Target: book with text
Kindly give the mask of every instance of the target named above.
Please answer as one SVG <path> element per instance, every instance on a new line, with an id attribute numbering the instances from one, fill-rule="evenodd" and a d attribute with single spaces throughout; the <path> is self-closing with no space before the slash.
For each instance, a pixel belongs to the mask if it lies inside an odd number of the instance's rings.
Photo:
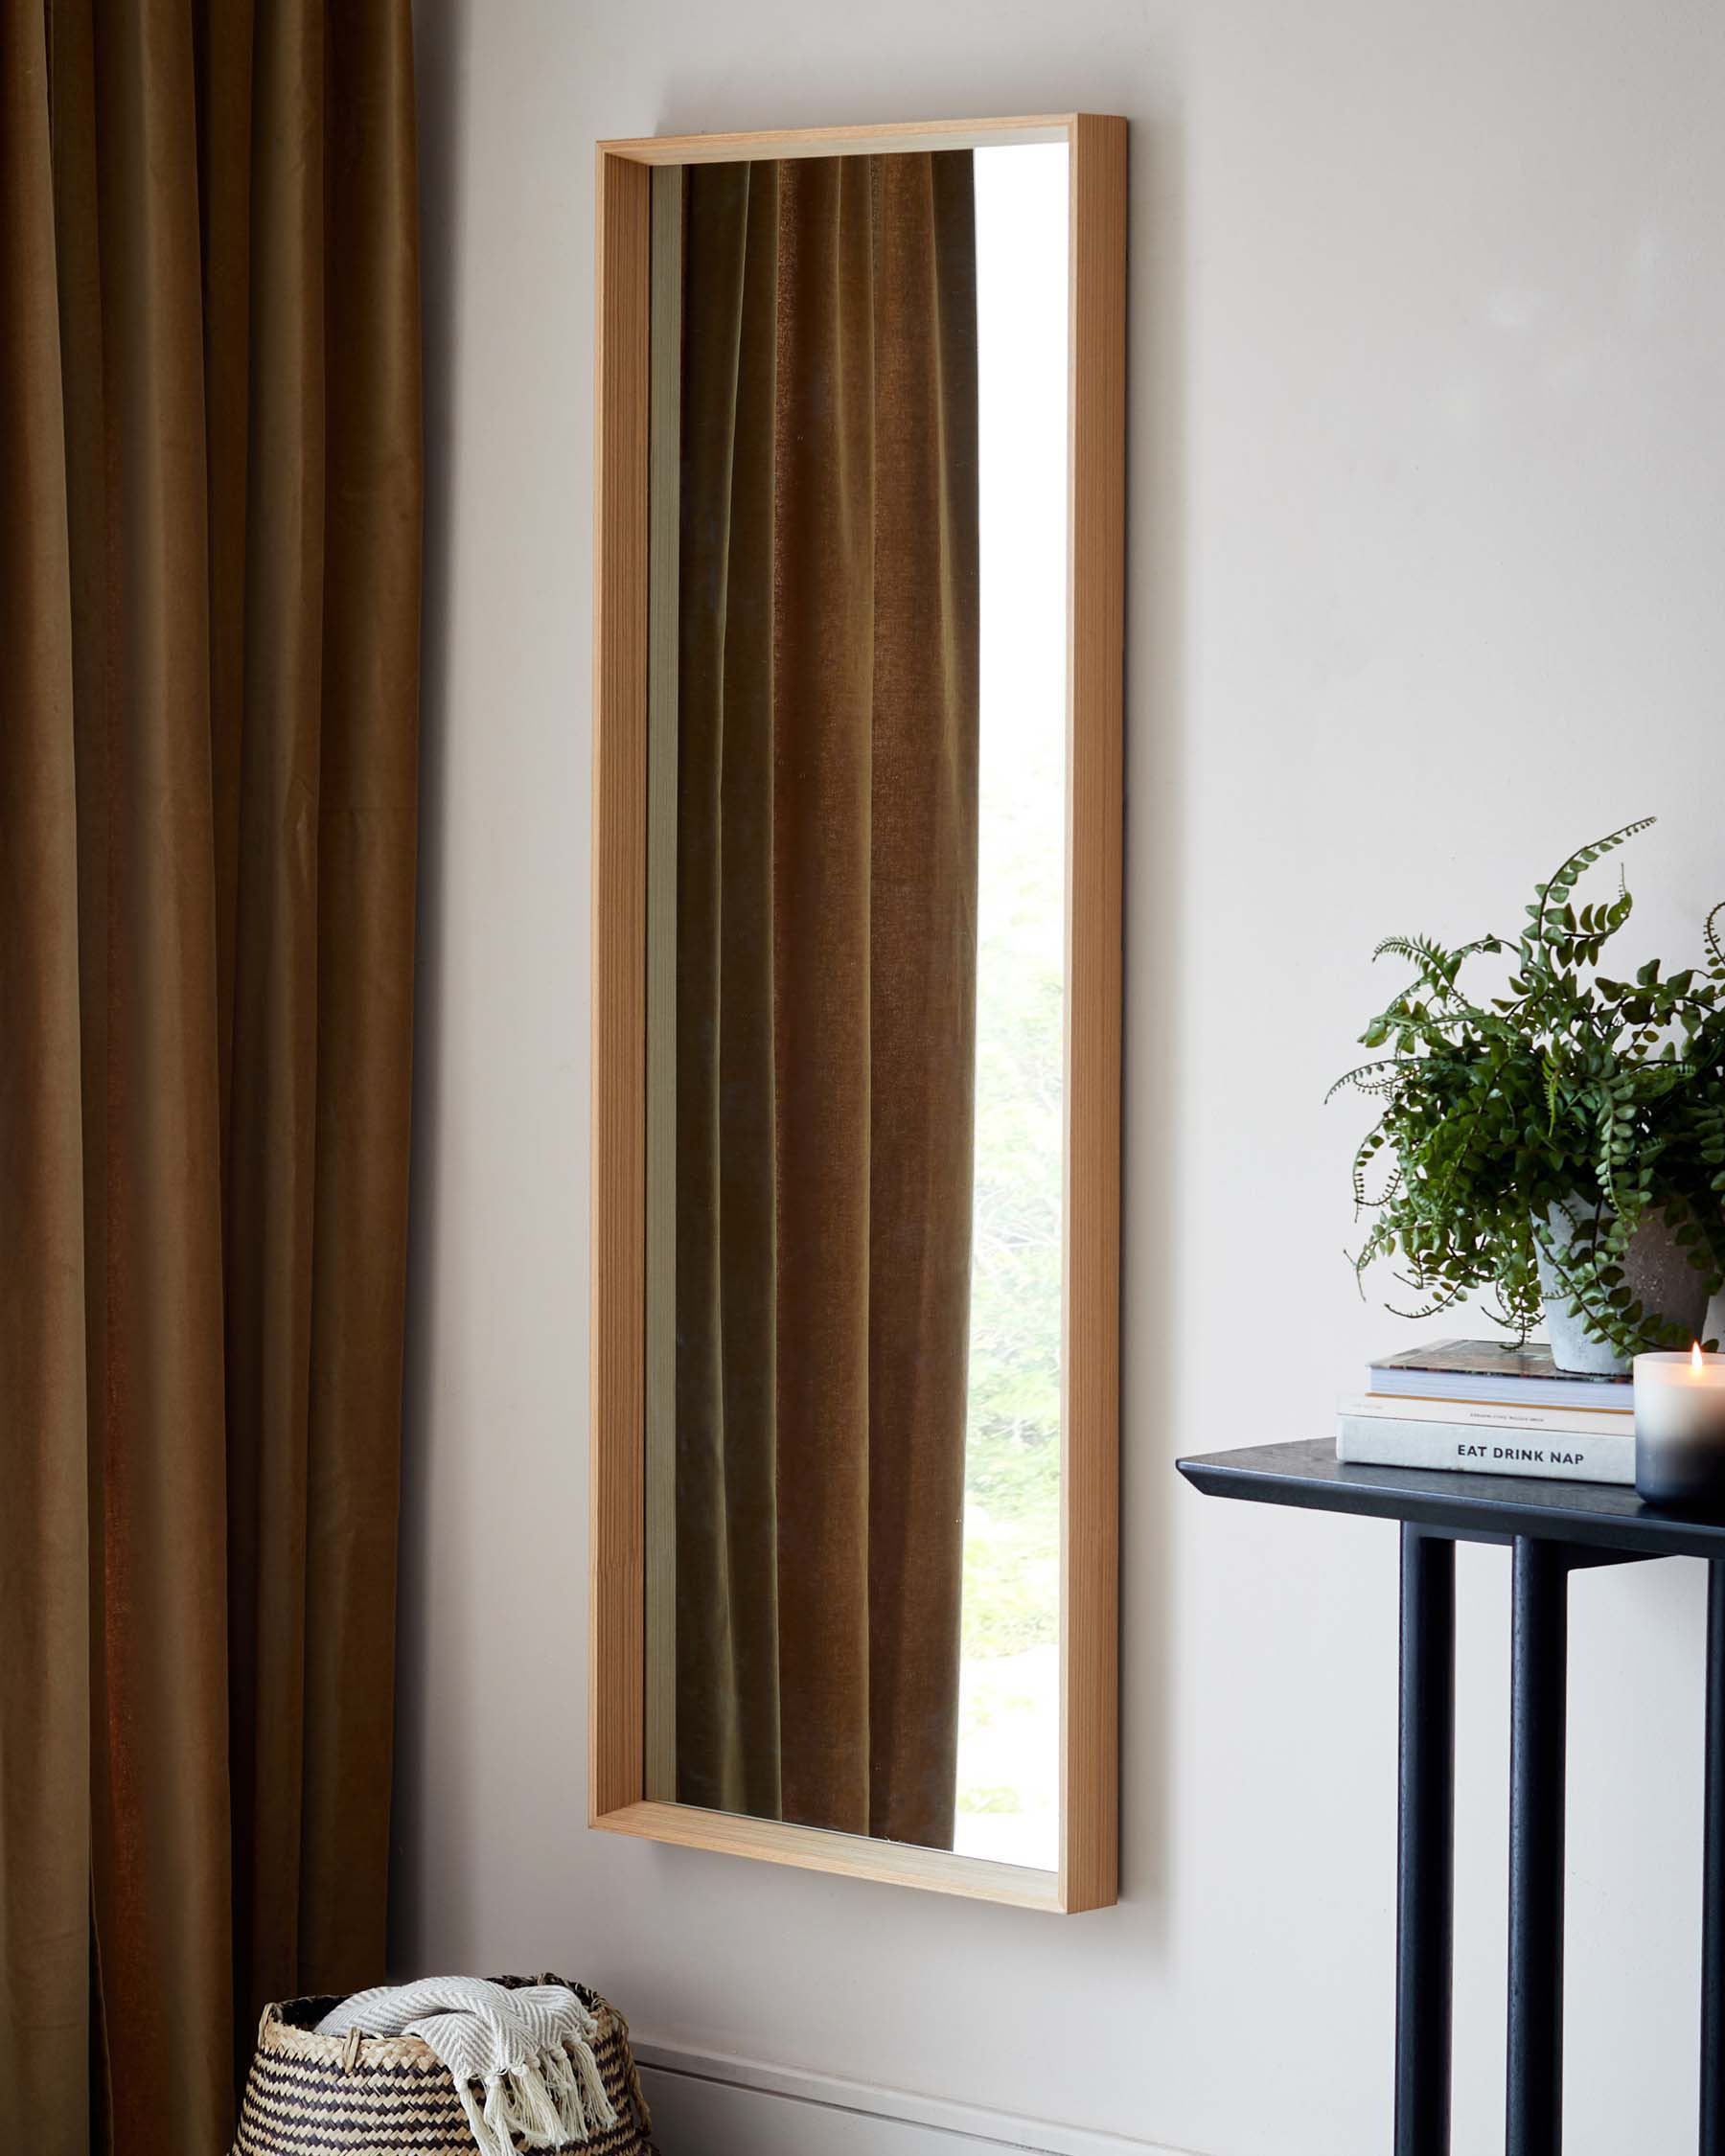
<path id="1" fill-rule="evenodd" d="M 1616 1428 L 1581 1433 L 1350 1413 L 1344 1411 L 1337 1419 L 1337 1457 L 1340 1462 L 1626 1484 L 1635 1480 L 1635 1446 L 1632 1417 L 1612 1417 Z"/>

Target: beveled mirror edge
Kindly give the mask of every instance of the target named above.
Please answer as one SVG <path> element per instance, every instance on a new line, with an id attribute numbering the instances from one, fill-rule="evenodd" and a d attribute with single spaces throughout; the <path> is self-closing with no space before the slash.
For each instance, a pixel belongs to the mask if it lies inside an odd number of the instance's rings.
<path id="1" fill-rule="evenodd" d="M 1119 1087 L 1120 1048 L 1127 121 L 1076 114 L 606 141 L 597 146 L 596 193 L 590 1336 L 589 1345 L 589 1824 L 641 1838 L 1068 1914 L 1111 1905 L 1117 1898 Z M 1070 152 L 1066 1215 L 1061 1478 L 1061 1817 L 1058 1871 L 1039 1872 L 949 1852 L 645 1800 L 646 791 L 647 791 L 651 168 L 756 158 L 1066 140 Z"/>

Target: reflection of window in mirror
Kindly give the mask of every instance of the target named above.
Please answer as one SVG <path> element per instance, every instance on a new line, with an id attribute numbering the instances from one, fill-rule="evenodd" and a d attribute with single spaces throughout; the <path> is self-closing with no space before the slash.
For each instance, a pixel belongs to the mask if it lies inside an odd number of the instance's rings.
<path id="1" fill-rule="evenodd" d="M 954 1846 L 962 1853 L 1049 1869 L 1056 1863 L 1059 1792 L 1059 1503 L 1064 993 L 1068 180 L 1065 144 L 980 148 L 975 153 L 980 603 L 976 1137 L 967 1404 L 961 1682 Z"/>

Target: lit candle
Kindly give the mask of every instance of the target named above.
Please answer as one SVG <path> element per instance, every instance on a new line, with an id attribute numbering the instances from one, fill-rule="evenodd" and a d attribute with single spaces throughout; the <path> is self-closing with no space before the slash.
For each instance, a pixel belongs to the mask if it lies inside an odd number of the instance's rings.
<path id="1" fill-rule="evenodd" d="M 1707 1354 L 1697 1344 L 1689 1352 L 1645 1353 L 1633 1358 L 1637 1491 L 1647 1502 L 1674 1505 L 1725 1503 L 1725 1354 Z"/>

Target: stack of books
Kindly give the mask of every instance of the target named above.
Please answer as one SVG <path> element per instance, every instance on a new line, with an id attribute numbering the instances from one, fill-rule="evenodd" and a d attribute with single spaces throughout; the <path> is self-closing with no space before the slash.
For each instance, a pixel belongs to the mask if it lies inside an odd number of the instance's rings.
<path id="1" fill-rule="evenodd" d="M 1536 1342 L 1518 1347 L 1480 1342 L 1443 1341 L 1371 1365 L 1368 1392 L 1340 1400 L 1336 1456 L 1342 1462 L 1631 1484 L 1635 1479 L 1633 1388 L 1631 1378 L 1559 1372 L 1547 1346 Z"/>

